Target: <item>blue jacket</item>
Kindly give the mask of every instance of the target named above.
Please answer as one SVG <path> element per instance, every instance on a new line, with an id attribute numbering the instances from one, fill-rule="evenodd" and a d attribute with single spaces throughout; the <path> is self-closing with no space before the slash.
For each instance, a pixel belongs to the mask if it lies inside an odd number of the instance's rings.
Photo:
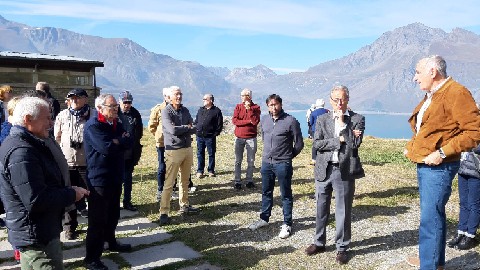
<path id="1" fill-rule="evenodd" d="M 273 119 L 270 114 L 265 116 L 261 119 L 261 125 L 263 144 L 264 144 L 262 158 L 262 162 L 273 163 L 278 163 L 292 160 L 296 156 L 300 153 L 304 146 L 303 139 L 299 122 L 292 116 L 286 113 L 282 109 L 277 120 Z"/>
<path id="2" fill-rule="evenodd" d="M 64 180 L 57 164 L 51 152 L 42 140 L 35 137 L 23 127 L 13 126 L 9 135 L 0 148 L 0 194 L 5 206 L 9 241 L 14 247 L 24 247 L 36 244 L 46 244 L 55 238 L 59 238 L 62 227 L 62 219 L 65 207 L 74 203 L 76 195 L 72 188 L 64 186 Z"/>
<path id="3" fill-rule="evenodd" d="M 309 124 L 311 127 L 312 134 L 314 134 L 315 130 L 316 122 L 317 117 L 321 115 L 329 112 L 330 111 L 324 108 L 319 108 L 315 110 L 310 114 L 309 120 Z"/>
<path id="4" fill-rule="evenodd" d="M 85 152 L 87 164 L 87 183 L 89 187 L 101 187 L 117 185 L 122 185 L 124 166 L 124 151 L 132 146 L 132 137 L 122 137 L 124 130 L 121 123 L 116 123 L 116 125 L 111 125 L 103 120 L 101 115 L 96 111 L 93 116 L 88 120 L 84 127 L 84 136 Z M 113 143 L 113 139 L 118 139 L 120 143 L 118 145 Z"/>

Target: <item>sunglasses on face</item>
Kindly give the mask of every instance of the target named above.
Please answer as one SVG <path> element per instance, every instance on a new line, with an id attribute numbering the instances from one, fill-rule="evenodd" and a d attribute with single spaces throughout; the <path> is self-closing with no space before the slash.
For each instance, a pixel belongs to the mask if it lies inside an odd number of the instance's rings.
<path id="1" fill-rule="evenodd" d="M 121 103 L 126 104 L 132 104 L 132 101 L 124 101 Z"/>

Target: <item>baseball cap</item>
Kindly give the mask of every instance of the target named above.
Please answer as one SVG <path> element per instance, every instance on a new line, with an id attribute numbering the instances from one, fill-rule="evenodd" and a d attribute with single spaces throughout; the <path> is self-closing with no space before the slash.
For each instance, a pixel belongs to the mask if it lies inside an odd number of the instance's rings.
<path id="1" fill-rule="evenodd" d="M 72 96 L 84 97 L 88 97 L 88 95 L 86 91 L 84 89 L 80 88 L 75 88 L 68 92 L 67 97 L 68 98 L 70 98 Z"/>
<path id="2" fill-rule="evenodd" d="M 133 102 L 131 101 L 133 101 L 133 97 L 129 91 L 125 91 L 120 93 L 119 98 L 122 102 L 127 101 Z"/>

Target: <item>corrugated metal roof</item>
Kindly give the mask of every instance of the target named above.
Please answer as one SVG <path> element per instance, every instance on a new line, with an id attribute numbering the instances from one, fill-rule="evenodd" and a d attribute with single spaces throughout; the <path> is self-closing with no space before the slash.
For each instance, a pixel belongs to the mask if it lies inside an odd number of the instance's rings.
<path id="1" fill-rule="evenodd" d="M 55 55 L 39 53 L 19 52 L 4 51 L 0 51 L 0 56 L 11 57 L 25 58 L 32 59 L 41 59 L 54 60 L 67 61 L 88 62 L 97 62 L 102 63 L 101 61 L 91 60 L 70 56 Z"/>

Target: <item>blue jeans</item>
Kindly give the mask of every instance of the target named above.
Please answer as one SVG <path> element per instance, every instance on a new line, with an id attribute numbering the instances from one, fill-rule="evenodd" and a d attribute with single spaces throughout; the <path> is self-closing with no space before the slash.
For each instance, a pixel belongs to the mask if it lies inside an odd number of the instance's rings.
<path id="1" fill-rule="evenodd" d="M 208 172 L 213 173 L 215 172 L 215 163 L 216 141 L 216 137 L 204 137 L 196 136 L 197 142 L 197 158 L 198 164 L 197 169 L 197 173 L 204 173 L 205 161 L 205 148 L 207 149 L 208 155 L 209 156 L 208 169 L 207 167 Z"/>
<path id="2" fill-rule="evenodd" d="M 236 137 L 235 142 L 235 169 L 234 171 L 235 183 L 241 183 L 241 165 L 242 165 L 244 149 L 247 148 L 247 163 L 246 178 L 247 182 L 253 182 L 253 173 L 255 166 L 254 164 L 255 160 L 255 156 L 257 149 L 257 137 L 253 138 L 245 139 Z"/>
<path id="3" fill-rule="evenodd" d="M 458 174 L 458 184 L 460 204 L 460 210 L 459 217 L 458 230 L 469 234 L 474 236 L 480 223 L 480 179 L 472 177 L 466 175 Z"/>
<path id="4" fill-rule="evenodd" d="M 262 208 L 260 218 L 268 222 L 271 215 L 271 211 L 273 206 L 273 194 L 275 183 L 275 177 L 277 177 L 280 188 L 284 219 L 284 224 L 291 226 L 292 224 L 292 218 L 293 198 L 291 184 L 293 169 L 291 161 L 286 162 L 271 164 L 273 163 L 262 162 L 261 172 L 262 178 Z"/>
<path id="5" fill-rule="evenodd" d="M 158 187 L 158 191 L 163 191 L 163 185 L 164 187 L 166 169 L 165 156 L 165 147 L 156 147 L 158 156 L 158 168 L 157 177 Z"/>
<path id="6" fill-rule="evenodd" d="M 445 206 L 451 194 L 452 181 L 459 168 L 459 161 L 445 163 L 435 166 L 430 166 L 423 164 L 417 164 L 417 171 L 420 199 L 420 217 L 419 240 L 419 247 L 420 269 L 425 270 L 437 269 L 439 265 L 444 267 L 445 263 L 446 231 L 447 231 L 446 221 Z"/>
<path id="7" fill-rule="evenodd" d="M 134 166 L 133 159 L 127 159 L 129 160 L 125 160 L 124 173 L 124 177 L 123 181 L 124 191 L 123 204 L 131 204 L 131 198 L 132 186 L 133 176 Z"/>

